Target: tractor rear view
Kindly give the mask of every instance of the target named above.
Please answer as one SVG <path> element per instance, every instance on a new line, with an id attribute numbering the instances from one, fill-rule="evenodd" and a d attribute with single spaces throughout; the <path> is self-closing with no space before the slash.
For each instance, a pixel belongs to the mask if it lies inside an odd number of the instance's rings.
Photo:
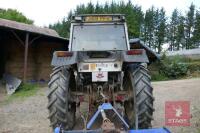
<path id="1" fill-rule="evenodd" d="M 124 16 L 119 14 L 112 15 L 87 15 L 73 16 L 72 18 L 70 35 L 69 50 L 67 51 L 56 51 L 53 56 L 52 63 L 54 67 L 49 84 L 48 103 L 49 117 L 51 125 L 54 128 L 60 126 L 65 130 L 72 130 L 75 124 L 76 123 L 80 123 L 76 117 L 84 103 L 87 113 L 83 115 L 86 121 L 93 115 L 93 112 L 97 110 L 99 105 L 106 103 L 110 103 L 126 121 L 131 129 L 142 129 L 151 127 L 151 121 L 153 118 L 153 110 L 154 112 L 153 103 L 154 99 L 152 93 L 153 89 L 150 82 L 150 76 L 147 69 L 147 64 L 149 60 L 145 49 L 131 49 L 128 38 L 127 27 Z"/>

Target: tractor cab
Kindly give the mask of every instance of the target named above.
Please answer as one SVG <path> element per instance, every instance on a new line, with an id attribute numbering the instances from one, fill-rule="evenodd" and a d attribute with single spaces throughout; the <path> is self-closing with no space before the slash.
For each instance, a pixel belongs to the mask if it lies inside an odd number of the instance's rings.
<path id="1" fill-rule="evenodd" d="M 72 17 L 71 30 L 70 39 L 69 50 L 72 51 L 97 51 L 128 50 L 129 48 L 129 44 L 128 37 L 127 28 L 124 15 L 118 14 L 120 15 L 86 15 L 74 16 Z"/>

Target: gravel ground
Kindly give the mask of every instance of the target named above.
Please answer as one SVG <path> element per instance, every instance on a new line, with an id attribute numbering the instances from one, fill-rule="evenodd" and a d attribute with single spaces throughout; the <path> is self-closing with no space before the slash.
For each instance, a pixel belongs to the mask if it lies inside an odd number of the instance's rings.
<path id="1" fill-rule="evenodd" d="M 49 128 L 49 122 L 47 118 L 48 114 L 48 112 L 46 109 L 47 104 L 46 93 L 47 88 L 41 88 L 39 92 L 38 92 L 36 96 L 30 97 L 24 100 L 17 100 L 11 103 L 4 105 L 4 104 L 0 106 L 0 133 L 49 133 L 51 132 L 51 128 Z"/>
<path id="2" fill-rule="evenodd" d="M 11 103 L 4 104 L 5 91 L 3 93 L 0 85 L 0 133 L 48 133 L 52 132 L 49 126 L 49 122 L 47 118 L 48 112 L 46 109 L 47 102 L 46 95 L 47 88 L 42 88 L 38 91 L 37 95 L 27 98 L 24 100 L 16 100 Z M 173 101 L 182 100 L 186 101 L 186 100 L 190 101 L 191 105 L 191 111 L 192 115 L 191 122 L 191 127 L 169 127 L 173 133 L 199 133 L 200 125 L 200 105 L 199 107 L 200 99 L 200 79 L 189 79 L 187 80 L 176 80 L 172 81 L 154 82 L 153 85 L 154 86 L 155 106 L 156 112 L 155 110 L 154 116 L 155 120 L 153 122 L 153 127 L 160 127 L 164 126 L 164 109 L 165 101 Z"/>
<path id="3" fill-rule="evenodd" d="M 153 125 L 155 127 L 163 127 L 161 126 L 165 125 L 165 101 L 190 101 L 190 110 L 192 117 L 190 121 L 191 125 L 190 127 L 167 127 L 174 133 L 200 133 L 200 78 L 196 78 L 198 79 L 193 79 L 177 80 L 171 81 L 155 82 L 153 83 L 154 89 L 155 102 L 154 104 L 156 111 L 155 109 Z"/>

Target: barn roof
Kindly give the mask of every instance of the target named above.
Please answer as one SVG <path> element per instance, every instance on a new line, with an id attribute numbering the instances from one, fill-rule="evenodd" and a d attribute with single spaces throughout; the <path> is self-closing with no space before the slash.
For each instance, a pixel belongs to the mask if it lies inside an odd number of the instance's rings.
<path id="1" fill-rule="evenodd" d="M 5 28 L 15 30 L 27 32 L 35 34 L 38 34 L 51 37 L 55 38 L 64 39 L 62 40 L 67 40 L 67 39 L 60 37 L 56 31 L 51 29 L 46 28 L 42 28 L 32 25 L 22 23 L 14 21 L 3 19 L 0 18 L 0 28 Z"/>

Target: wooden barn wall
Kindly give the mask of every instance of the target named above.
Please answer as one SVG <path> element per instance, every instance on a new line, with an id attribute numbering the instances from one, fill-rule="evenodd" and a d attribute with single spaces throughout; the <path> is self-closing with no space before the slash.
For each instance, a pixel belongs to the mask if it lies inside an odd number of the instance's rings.
<path id="1" fill-rule="evenodd" d="M 5 48 L 6 54 L 4 55 L 6 59 L 5 68 L 5 73 L 10 74 L 17 77 L 21 79 L 23 79 L 23 63 L 24 55 L 23 57 L 24 50 L 24 46 L 22 44 L 18 43 L 18 41 L 11 39 L 8 40 L 7 39 L 4 45 L 6 46 Z"/>
<path id="2" fill-rule="evenodd" d="M 47 81 L 49 80 L 49 76 L 52 71 L 51 62 L 52 56 L 54 51 L 57 50 L 63 50 L 64 45 L 59 43 L 43 42 L 37 42 L 39 43 L 34 43 L 31 45 L 29 47 L 28 61 L 27 64 L 28 64 L 27 69 L 27 81 Z M 7 42 L 7 57 L 5 68 L 6 73 L 11 74 L 23 80 L 24 55 L 24 47 L 16 41 L 14 40 L 9 40 L 11 41 Z"/>

